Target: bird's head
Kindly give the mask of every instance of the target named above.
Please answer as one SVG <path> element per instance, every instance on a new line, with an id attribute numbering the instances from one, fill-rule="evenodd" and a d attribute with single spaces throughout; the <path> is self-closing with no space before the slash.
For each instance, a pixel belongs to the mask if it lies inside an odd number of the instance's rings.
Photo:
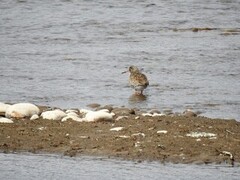
<path id="1" fill-rule="evenodd" d="M 130 74 L 131 73 L 135 73 L 139 72 L 139 69 L 135 66 L 130 66 L 129 69 Z"/>
<path id="2" fill-rule="evenodd" d="M 131 66 L 128 68 L 129 69 L 121 73 L 123 74 L 128 72 L 129 71 L 131 73 L 135 73 L 139 72 L 139 69 L 135 66 Z"/>

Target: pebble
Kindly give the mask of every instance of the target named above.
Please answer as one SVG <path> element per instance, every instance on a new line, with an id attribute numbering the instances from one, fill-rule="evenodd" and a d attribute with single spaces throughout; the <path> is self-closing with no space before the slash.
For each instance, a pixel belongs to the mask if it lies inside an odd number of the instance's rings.
<path id="1" fill-rule="evenodd" d="M 143 133 L 135 133 L 130 136 L 142 136 L 144 138 L 146 135 Z"/>
<path id="2" fill-rule="evenodd" d="M 127 116 L 118 116 L 116 119 L 116 121 L 123 120 L 123 119 L 127 119 L 129 117 Z"/>
<path id="3" fill-rule="evenodd" d="M 120 138 L 126 138 L 124 139 L 130 138 L 130 136 L 122 135 L 120 136 L 116 136 Z"/>
<path id="4" fill-rule="evenodd" d="M 142 113 L 142 116 L 148 117 L 152 117 L 165 116 L 165 114 L 161 114 L 160 112 L 160 114 L 156 113 L 153 114 L 149 113 Z"/>
<path id="5" fill-rule="evenodd" d="M 142 113 L 142 116 L 147 117 L 152 117 L 152 114 L 150 113 Z"/>
<path id="6" fill-rule="evenodd" d="M 34 116 L 31 116 L 30 120 L 35 120 L 39 118 L 40 117 L 36 114 L 32 115 Z"/>
<path id="7" fill-rule="evenodd" d="M 203 137 L 207 138 L 208 137 L 216 137 L 217 135 L 213 133 L 199 132 L 193 132 L 186 134 L 186 136 L 191 137 L 198 138 Z"/>
<path id="8" fill-rule="evenodd" d="M 158 133 L 156 134 L 165 134 L 169 131 L 165 130 L 160 130 L 156 132 Z"/>
<path id="9" fill-rule="evenodd" d="M 113 127 L 115 128 L 111 128 L 110 131 L 120 131 L 124 129 L 124 127 Z"/>
<path id="10" fill-rule="evenodd" d="M 11 119 L 2 117 L 0 119 L 0 123 L 13 123 L 13 121 Z"/>
<path id="11" fill-rule="evenodd" d="M 46 127 L 39 127 L 38 130 L 42 130 L 41 131 L 46 129 Z"/>
<path id="12" fill-rule="evenodd" d="M 140 117 L 138 116 L 136 116 L 135 119 L 136 120 L 140 119 Z"/>

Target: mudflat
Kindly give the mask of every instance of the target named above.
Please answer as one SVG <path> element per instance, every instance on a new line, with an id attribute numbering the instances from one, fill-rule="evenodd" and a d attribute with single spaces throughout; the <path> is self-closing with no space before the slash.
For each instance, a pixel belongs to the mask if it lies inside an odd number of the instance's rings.
<path id="1" fill-rule="evenodd" d="M 78 122 L 71 120 L 63 122 L 59 121 L 47 120 L 40 118 L 35 120 L 31 120 L 27 118 L 16 120 L 10 124 L 0 123 L 0 151 L 5 153 L 20 152 L 45 153 L 56 153 L 71 156 L 91 155 L 96 156 L 106 156 L 112 158 L 120 158 L 140 161 L 144 160 L 165 162 L 182 163 L 228 163 L 233 165 L 240 162 L 240 122 L 235 120 L 213 119 L 204 117 L 170 116 L 161 116 L 155 117 L 141 116 L 134 114 L 120 117 L 116 115 L 112 121 L 86 122 Z"/>

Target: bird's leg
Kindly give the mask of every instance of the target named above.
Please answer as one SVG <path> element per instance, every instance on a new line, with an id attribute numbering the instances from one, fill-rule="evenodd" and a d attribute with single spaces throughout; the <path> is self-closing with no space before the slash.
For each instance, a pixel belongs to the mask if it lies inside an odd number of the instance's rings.
<path id="1" fill-rule="evenodd" d="M 137 95 L 142 95 L 142 90 L 141 92 L 137 91 L 136 90 L 134 94 Z"/>

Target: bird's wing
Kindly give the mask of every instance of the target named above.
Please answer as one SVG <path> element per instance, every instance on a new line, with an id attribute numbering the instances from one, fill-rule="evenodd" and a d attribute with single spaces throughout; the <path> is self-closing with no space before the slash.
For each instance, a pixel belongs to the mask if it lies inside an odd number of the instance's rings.
<path id="1" fill-rule="evenodd" d="M 141 85 L 149 85 L 149 82 L 146 76 L 147 75 L 141 74 L 137 74 L 136 78 L 138 83 L 136 84 Z"/>

